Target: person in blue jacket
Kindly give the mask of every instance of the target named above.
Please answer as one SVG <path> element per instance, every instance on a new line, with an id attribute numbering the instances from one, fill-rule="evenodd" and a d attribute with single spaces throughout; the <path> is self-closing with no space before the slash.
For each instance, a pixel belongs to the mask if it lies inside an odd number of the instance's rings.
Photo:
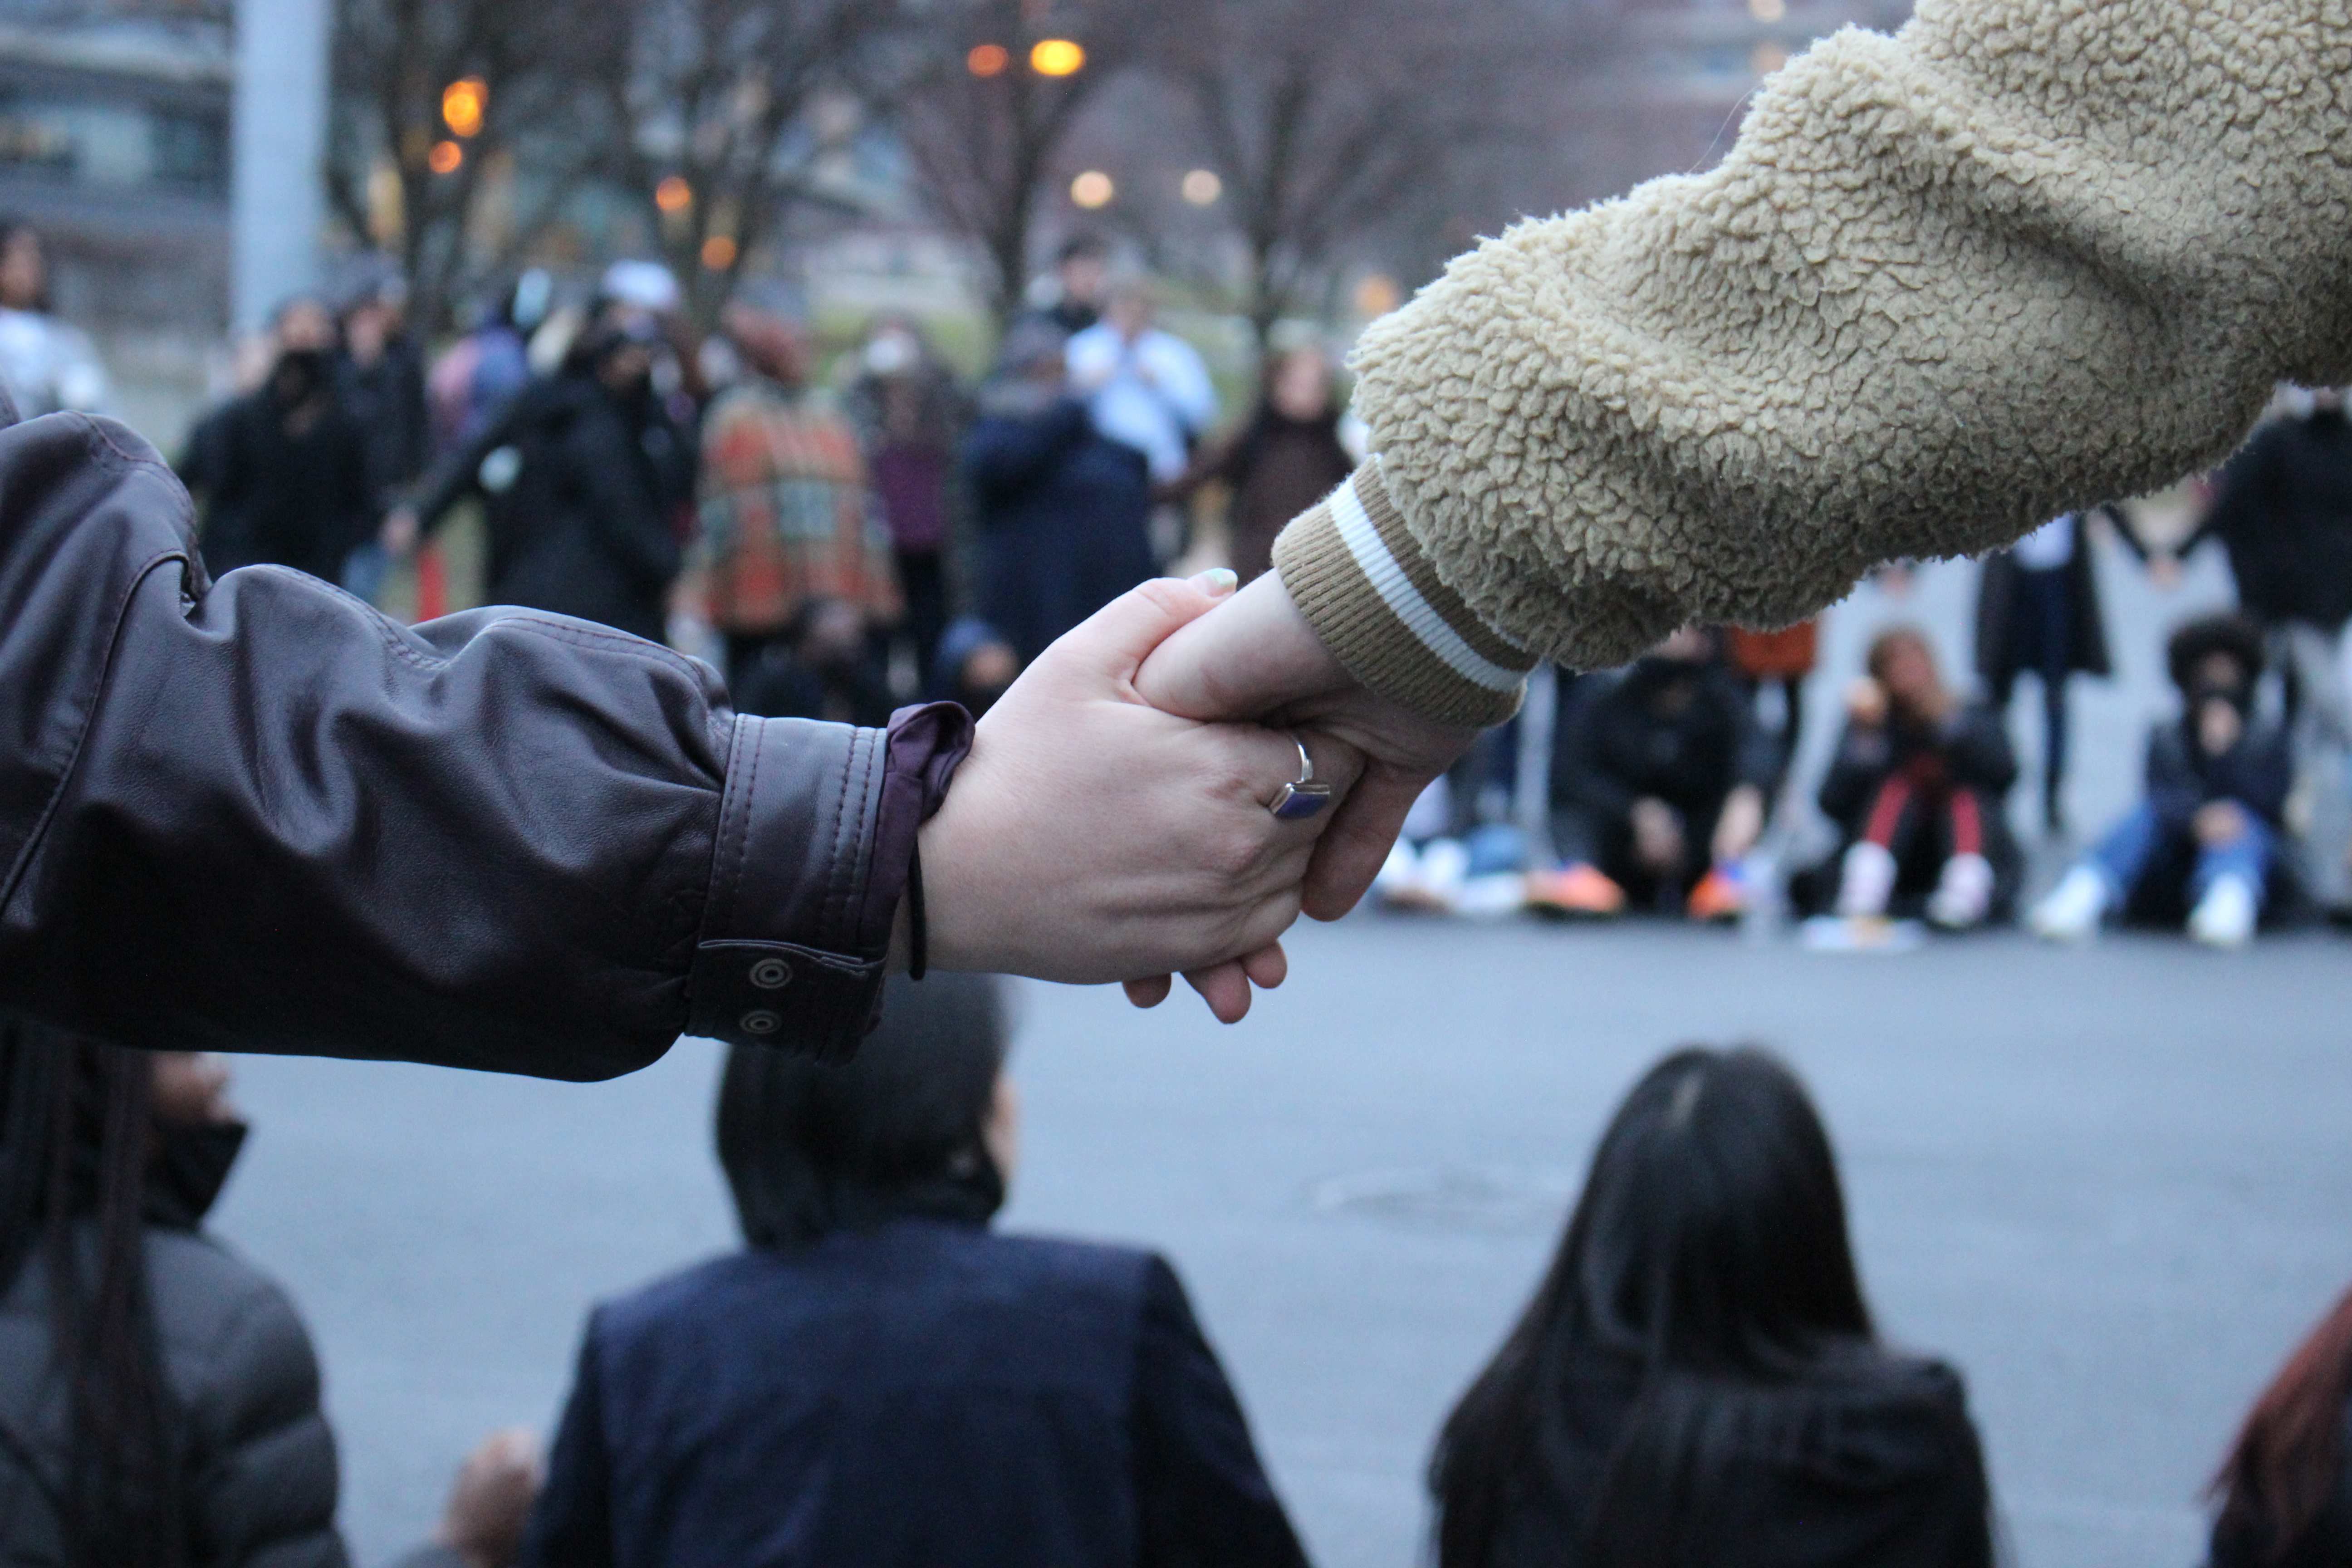
<path id="1" fill-rule="evenodd" d="M 1143 454 L 1098 432 L 1083 399 L 1068 385 L 1063 334 L 1047 321 L 1018 322 L 1008 335 L 997 369 L 979 393 L 979 416 L 964 439 L 961 457 L 979 519 L 980 616 L 1009 639 L 1024 663 L 1103 605 L 1152 575 L 1155 568 L 1150 540 L 1150 478 Z"/>
<path id="2" fill-rule="evenodd" d="M 1017 1147 L 997 980 L 945 973 L 892 984 L 883 1023 L 847 1068 L 825 1068 L 755 1045 L 730 1057 L 719 1098 L 716 1137 L 747 1246 L 600 1307 L 592 1314 L 522 1559 L 550 1568 L 873 1568 L 986 1564 L 1040 1568 L 1188 1564 L 1298 1568 L 1303 1552 L 1259 1462 L 1237 1399 L 1169 1263 L 1148 1251 L 992 1232 Z"/>

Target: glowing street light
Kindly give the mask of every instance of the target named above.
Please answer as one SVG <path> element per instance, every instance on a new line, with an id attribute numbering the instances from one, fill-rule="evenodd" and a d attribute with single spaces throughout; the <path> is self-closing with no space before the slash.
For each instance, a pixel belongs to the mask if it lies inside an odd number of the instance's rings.
<path id="1" fill-rule="evenodd" d="M 1071 200 L 1079 207 L 1091 210 L 1107 206 L 1116 195 L 1115 183 L 1108 174 L 1098 170 L 1089 170 L 1076 175 L 1070 186 Z"/>
<path id="2" fill-rule="evenodd" d="M 996 77 L 1006 69 L 1010 62 L 1010 53 L 1003 45 L 985 42 L 971 48 L 967 55 L 967 69 L 972 76 L 984 79 Z"/>
<path id="3" fill-rule="evenodd" d="M 684 212 L 692 203 L 693 193 L 689 183 L 682 176 L 672 174 L 662 179 L 656 187 L 655 201 L 658 209 L 665 214 L 673 215 Z"/>
<path id="4" fill-rule="evenodd" d="M 1180 191 L 1184 200 L 1192 205 L 1204 207 L 1213 205 L 1222 195 L 1222 181 L 1214 172 L 1204 169 L 1194 169 L 1184 174 L 1180 184 Z"/>
<path id="5" fill-rule="evenodd" d="M 715 272 L 725 272 L 733 266 L 739 255 L 739 247 L 734 238 L 722 235 L 712 235 L 706 239 L 700 250 L 701 263 L 706 269 Z"/>
<path id="6" fill-rule="evenodd" d="M 464 163 L 464 150 L 456 141 L 444 140 L 433 144 L 427 154 L 426 163 L 431 172 L 437 175 L 447 175 L 457 171 Z"/>
<path id="7" fill-rule="evenodd" d="M 486 116 L 488 95 L 487 84 L 479 78 L 469 77 L 450 83 L 444 90 L 441 102 L 443 118 L 450 132 L 458 138 L 471 138 L 481 131 Z"/>
<path id="8" fill-rule="evenodd" d="M 1083 69 L 1087 58 L 1084 48 L 1076 41 L 1061 38 L 1045 38 L 1034 45 L 1029 55 L 1030 67 L 1039 75 L 1055 78 L 1069 77 Z"/>
<path id="9" fill-rule="evenodd" d="M 1786 10 L 1785 0 L 1748 0 L 1749 12 L 1755 20 L 1767 24 L 1777 23 L 1784 17 Z"/>

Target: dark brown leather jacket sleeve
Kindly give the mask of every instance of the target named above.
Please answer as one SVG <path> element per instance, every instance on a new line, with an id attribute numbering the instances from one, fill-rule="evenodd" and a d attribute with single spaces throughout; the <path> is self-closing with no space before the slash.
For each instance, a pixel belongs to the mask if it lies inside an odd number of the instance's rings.
<path id="1" fill-rule="evenodd" d="M 707 668 L 665 649 L 597 626 L 531 611 L 487 609 L 409 630 L 299 573 L 254 567 L 208 584 L 193 547 L 186 494 L 152 449 L 110 421 L 56 415 L 0 431 L 0 1009 L 132 1045 L 396 1058 L 579 1079 L 620 1074 L 656 1058 L 683 1030 L 845 1057 L 871 1017 L 888 933 L 865 919 L 886 754 L 881 731 L 733 716 Z"/>

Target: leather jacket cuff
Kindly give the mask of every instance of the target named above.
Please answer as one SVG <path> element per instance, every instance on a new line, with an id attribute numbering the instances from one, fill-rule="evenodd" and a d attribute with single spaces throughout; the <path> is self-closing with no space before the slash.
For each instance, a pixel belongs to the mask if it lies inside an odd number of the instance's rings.
<path id="1" fill-rule="evenodd" d="M 690 976 L 688 1032 L 729 1042 L 781 1047 L 829 1063 L 846 1062 L 877 1020 L 894 918 L 920 825 L 935 809 L 971 744 L 971 721 L 960 707 L 939 704 L 900 710 L 888 731 L 804 721 L 736 716 L 707 901 Z"/>

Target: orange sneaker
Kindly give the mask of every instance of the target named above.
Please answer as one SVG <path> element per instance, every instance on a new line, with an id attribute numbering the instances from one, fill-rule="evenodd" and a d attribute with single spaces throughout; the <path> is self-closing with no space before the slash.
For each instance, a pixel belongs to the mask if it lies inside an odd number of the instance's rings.
<path id="1" fill-rule="evenodd" d="M 1531 873 L 1528 879 L 1528 905 L 1540 913 L 1570 918 L 1611 919 L 1623 912 L 1625 895 L 1622 888 L 1591 863 L 1576 862 L 1552 871 Z"/>
<path id="2" fill-rule="evenodd" d="M 1686 903 L 1686 915 L 1695 921 L 1727 922 L 1736 921 L 1743 913 L 1747 899 L 1746 890 L 1738 877 L 1725 868 L 1718 866 L 1710 869 L 1691 891 Z"/>

